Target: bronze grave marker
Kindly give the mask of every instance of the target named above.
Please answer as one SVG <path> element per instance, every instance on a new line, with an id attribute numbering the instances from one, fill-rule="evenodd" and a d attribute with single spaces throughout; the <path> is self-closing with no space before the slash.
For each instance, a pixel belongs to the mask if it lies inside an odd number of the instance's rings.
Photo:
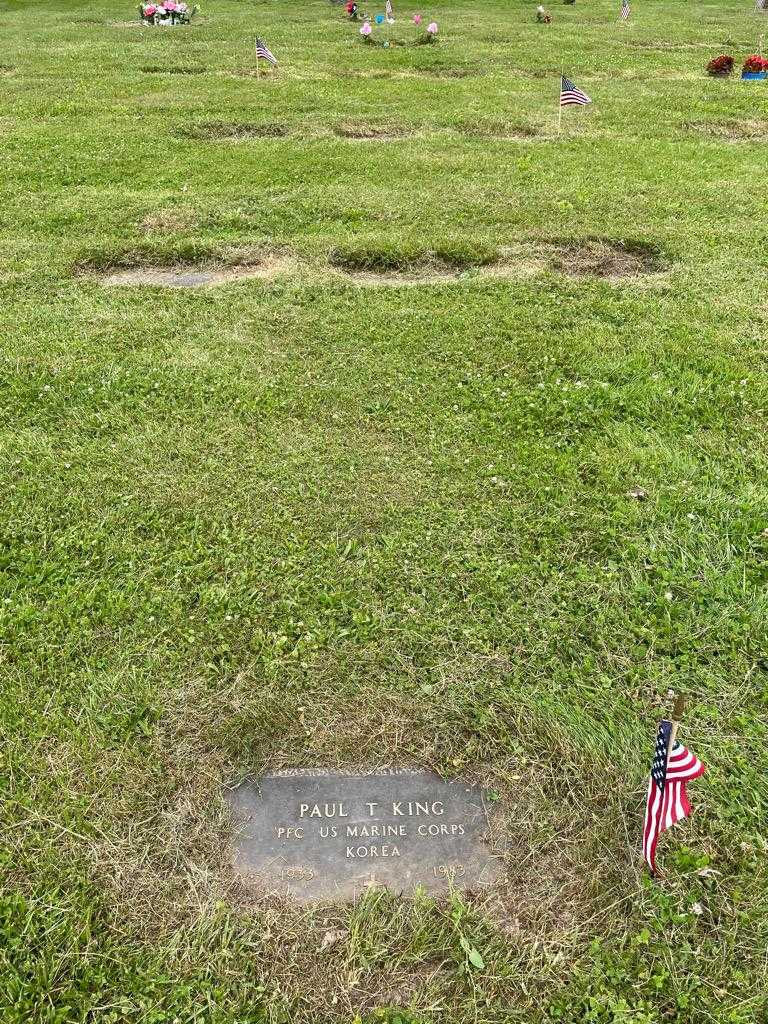
<path id="1" fill-rule="evenodd" d="M 430 892 L 445 892 L 451 884 L 460 889 L 478 889 L 492 884 L 502 873 L 501 860 L 493 855 L 487 842 L 487 809 L 481 788 L 459 781 L 447 782 L 431 772 L 390 772 L 356 775 L 301 771 L 268 775 L 242 783 L 226 793 L 234 821 L 233 857 L 235 872 L 246 885 L 262 892 L 291 895 L 301 901 L 353 898 L 368 885 L 384 885 L 396 892 L 412 893 L 418 885 Z"/>

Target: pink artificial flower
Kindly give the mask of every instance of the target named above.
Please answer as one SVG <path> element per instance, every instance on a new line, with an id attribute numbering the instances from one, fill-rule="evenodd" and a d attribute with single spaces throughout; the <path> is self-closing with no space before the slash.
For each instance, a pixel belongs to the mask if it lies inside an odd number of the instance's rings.
<path id="1" fill-rule="evenodd" d="M 163 5 L 166 11 L 171 12 L 176 10 L 176 6 L 175 0 L 164 0 Z"/>
<path id="2" fill-rule="evenodd" d="M 143 12 L 145 16 L 150 17 L 154 15 L 157 10 L 157 6 L 150 4 L 144 7 Z"/>
<path id="3" fill-rule="evenodd" d="M 419 14 L 414 14 L 413 19 L 413 23 L 417 26 L 421 24 L 422 20 L 422 16 Z"/>
<path id="4" fill-rule="evenodd" d="M 437 23 L 433 21 L 427 27 L 427 31 L 429 34 L 436 35 L 438 31 L 438 27 Z"/>
<path id="5" fill-rule="evenodd" d="M 372 30 L 371 25 L 366 21 L 363 25 L 360 30 L 360 34 L 366 37 L 371 34 Z"/>

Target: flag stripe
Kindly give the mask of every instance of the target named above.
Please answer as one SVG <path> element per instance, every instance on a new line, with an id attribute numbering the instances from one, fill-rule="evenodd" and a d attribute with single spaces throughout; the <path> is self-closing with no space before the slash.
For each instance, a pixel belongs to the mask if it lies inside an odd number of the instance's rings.
<path id="1" fill-rule="evenodd" d="M 260 58 L 265 60 L 273 65 L 277 65 L 277 60 L 261 38 L 257 37 L 256 42 L 256 54 L 257 60 Z"/>
<path id="2" fill-rule="evenodd" d="M 590 98 L 570 80 L 564 76 L 561 76 L 560 101 L 559 99 L 560 106 L 577 105 L 584 105 L 592 102 Z"/>
<path id="3" fill-rule="evenodd" d="M 705 772 L 705 766 L 689 750 L 676 742 L 670 752 L 672 724 L 666 720 L 659 725 L 650 776 L 642 841 L 643 857 L 651 871 L 655 872 L 655 858 L 657 845 L 660 834 L 691 813 L 691 807 L 687 794 L 686 783 L 699 777 Z"/>

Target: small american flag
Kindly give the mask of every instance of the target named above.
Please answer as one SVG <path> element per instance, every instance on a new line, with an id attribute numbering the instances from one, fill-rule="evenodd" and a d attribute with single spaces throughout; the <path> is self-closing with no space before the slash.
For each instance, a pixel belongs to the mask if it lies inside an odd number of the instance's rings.
<path id="1" fill-rule="evenodd" d="M 631 12 L 631 8 L 629 0 L 622 0 L 621 7 L 621 19 L 625 21 L 629 19 Z"/>
<path id="2" fill-rule="evenodd" d="M 560 107 L 571 105 L 584 105 L 592 102 L 590 98 L 569 79 L 561 75 L 560 101 L 559 101 Z"/>
<path id="3" fill-rule="evenodd" d="M 701 776 L 706 767 L 686 748 L 676 741 L 670 753 L 670 745 L 673 727 L 670 721 L 664 720 L 659 725 L 650 777 L 643 835 L 643 857 L 651 872 L 655 874 L 655 858 L 657 842 L 661 833 L 690 814 L 691 810 L 686 791 L 686 783 Z"/>
<path id="4" fill-rule="evenodd" d="M 256 37 L 256 55 L 257 59 L 263 59 L 270 63 L 271 65 L 276 66 L 278 62 L 261 37 Z"/>
<path id="5" fill-rule="evenodd" d="M 388 21 L 393 21 L 393 9 L 391 0 L 386 0 L 385 9 L 385 14 Z"/>

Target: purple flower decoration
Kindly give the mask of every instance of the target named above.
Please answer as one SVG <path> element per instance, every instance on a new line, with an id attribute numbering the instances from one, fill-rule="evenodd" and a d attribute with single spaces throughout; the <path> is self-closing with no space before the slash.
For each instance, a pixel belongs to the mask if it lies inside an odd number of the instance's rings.
<path id="1" fill-rule="evenodd" d="M 363 25 L 360 30 L 360 34 L 366 37 L 371 34 L 372 30 L 371 25 L 366 21 Z"/>
<path id="2" fill-rule="evenodd" d="M 437 23 L 433 21 L 427 27 L 427 33 L 432 35 L 436 35 L 438 31 L 438 27 Z"/>

